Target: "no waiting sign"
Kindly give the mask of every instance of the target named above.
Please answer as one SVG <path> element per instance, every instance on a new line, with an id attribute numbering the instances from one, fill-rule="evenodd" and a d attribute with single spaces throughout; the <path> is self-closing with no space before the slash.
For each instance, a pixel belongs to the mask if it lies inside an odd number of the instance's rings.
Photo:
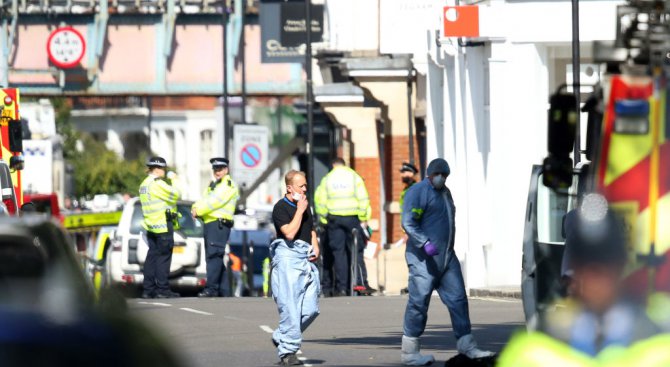
<path id="1" fill-rule="evenodd" d="M 253 182 L 257 179 L 268 166 L 268 136 L 269 132 L 267 127 L 255 125 L 234 125 L 234 156 L 232 162 L 232 176 L 234 181 L 243 188 L 251 186 Z"/>

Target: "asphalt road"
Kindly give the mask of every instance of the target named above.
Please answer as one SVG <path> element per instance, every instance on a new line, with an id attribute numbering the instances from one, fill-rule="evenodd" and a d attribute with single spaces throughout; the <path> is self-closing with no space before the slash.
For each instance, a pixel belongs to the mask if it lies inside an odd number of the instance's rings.
<path id="1" fill-rule="evenodd" d="M 180 354 L 186 366 L 204 367 L 213 366 L 271 366 L 277 363 L 276 349 L 271 343 L 270 332 L 277 326 L 278 316 L 274 302 L 270 299 L 256 298 L 216 298 L 212 299 L 183 298 L 166 300 L 128 299 L 131 314 L 151 324 L 154 329 L 165 337 Z M 304 334 L 301 358 L 309 366 L 399 366 L 403 314 L 406 303 L 406 296 L 374 297 L 349 297 L 320 299 L 321 314 Z M 474 334 L 483 348 L 495 351 L 500 351 L 512 333 L 523 326 L 523 315 L 521 302 L 513 300 L 470 298 L 470 312 Z M 439 365 L 456 354 L 455 341 L 451 329 L 448 311 L 437 297 L 433 297 L 426 330 L 421 340 L 423 352 L 434 353 Z"/>

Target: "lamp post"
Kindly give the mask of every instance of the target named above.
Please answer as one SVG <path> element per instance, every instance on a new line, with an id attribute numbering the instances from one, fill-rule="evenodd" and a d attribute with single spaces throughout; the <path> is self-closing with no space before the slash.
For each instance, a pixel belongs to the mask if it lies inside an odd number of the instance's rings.
<path id="1" fill-rule="evenodd" d="M 305 0 L 306 28 L 306 54 L 305 59 L 306 81 L 306 97 L 307 117 L 308 131 L 307 142 L 308 164 L 308 181 L 310 186 L 316 187 L 314 171 L 314 151 L 313 142 L 314 138 L 313 121 L 313 104 L 312 73 L 312 55 L 311 40 L 312 36 L 311 31 L 311 0 Z M 311 204 L 313 210 L 314 202 L 314 190 L 308 190 L 310 206 Z"/>

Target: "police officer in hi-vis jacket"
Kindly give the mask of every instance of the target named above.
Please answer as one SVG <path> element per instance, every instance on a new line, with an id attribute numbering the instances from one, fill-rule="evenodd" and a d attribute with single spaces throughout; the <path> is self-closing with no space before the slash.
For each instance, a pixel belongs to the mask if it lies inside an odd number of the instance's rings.
<path id="1" fill-rule="evenodd" d="M 192 207 L 192 216 L 201 218 L 204 223 L 204 237 L 206 253 L 207 281 L 205 289 L 197 295 L 201 297 L 220 297 L 220 285 L 225 269 L 223 259 L 226 244 L 233 226 L 233 218 L 239 194 L 238 188 L 229 175 L 229 159 L 216 157 L 209 160 L 212 166 L 214 179 L 206 189 L 203 198 L 194 203 Z"/>

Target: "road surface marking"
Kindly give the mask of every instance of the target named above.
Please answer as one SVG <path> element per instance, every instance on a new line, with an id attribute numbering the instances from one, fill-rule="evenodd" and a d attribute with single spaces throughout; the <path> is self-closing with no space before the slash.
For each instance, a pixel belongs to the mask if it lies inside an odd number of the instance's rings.
<path id="1" fill-rule="evenodd" d="M 266 325 L 259 325 L 260 329 L 268 333 L 272 334 L 274 331 L 273 329 Z"/>
<path id="2" fill-rule="evenodd" d="M 210 313 L 193 309 L 189 308 L 180 308 L 180 309 L 185 311 L 194 313 L 198 314 L 207 315 L 212 315 L 214 314 Z"/>
<path id="3" fill-rule="evenodd" d="M 170 304 L 163 303 L 157 302 L 148 302 L 140 301 L 139 304 L 152 305 L 167 307 L 169 307 L 172 305 Z"/>
<path id="4" fill-rule="evenodd" d="M 308 359 L 304 357 L 299 357 L 297 358 L 301 361 L 305 361 Z M 305 362 L 304 366 L 309 367 L 310 367 L 313 365 L 306 363 Z"/>

